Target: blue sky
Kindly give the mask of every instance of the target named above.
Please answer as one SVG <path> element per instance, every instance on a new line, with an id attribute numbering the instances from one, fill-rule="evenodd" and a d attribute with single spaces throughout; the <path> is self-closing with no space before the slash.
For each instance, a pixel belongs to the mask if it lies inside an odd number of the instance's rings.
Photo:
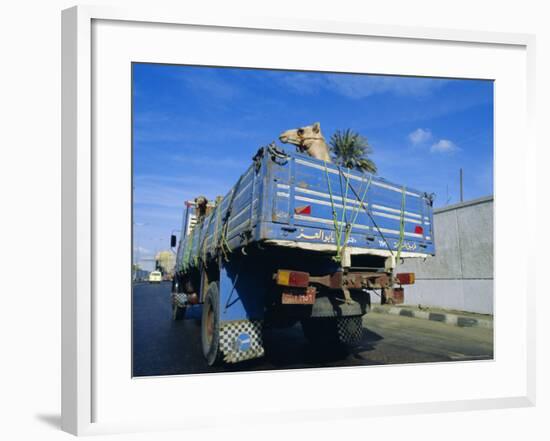
<path id="1" fill-rule="evenodd" d="M 134 256 L 147 269 L 154 253 L 168 247 L 171 232 L 181 227 L 184 201 L 201 194 L 212 198 L 226 193 L 250 163 L 251 158 L 260 146 L 276 141 L 281 131 L 318 122 L 327 141 L 335 130 L 351 128 L 367 138 L 374 151 L 372 158 L 377 165 L 379 175 L 393 182 L 436 194 L 435 207 L 456 203 L 459 198 L 459 168 L 464 168 L 464 198 L 466 200 L 493 194 L 493 83 L 488 81 L 339 74 L 144 64 L 133 64 L 134 234 Z M 293 151 L 291 144 L 282 146 Z"/>

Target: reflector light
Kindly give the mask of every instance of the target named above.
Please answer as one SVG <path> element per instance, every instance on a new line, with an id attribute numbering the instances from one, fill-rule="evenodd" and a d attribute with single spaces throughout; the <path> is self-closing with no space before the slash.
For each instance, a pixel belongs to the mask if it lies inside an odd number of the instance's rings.
<path id="1" fill-rule="evenodd" d="M 415 230 L 413 231 L 417 234 L 423 234 L 423 227 L 418 225 L 416 227 L 415 225 Z"/>
<path id="2" fill-rule="evenodd" d="M 296 271 L 284 270 L 278 270 L 275 278 L 278 285 L 294 287 L 308 287 L 309 283 L 309 273 Z"/>
<path id="3" fill-rule="evenodd" d="M 399 273 L 395 276 L 398 281 L 400 285 L 407 285 L 414 284 L 415 282 L 415 273 Z"/>
<path id="4" fill-rule="evenodd" d="M 311 205 L 308 205 L 304 206 L 296 207 L 294 211 L 295 211 L 295 214 L 307 215 L 311 215 Z"/>

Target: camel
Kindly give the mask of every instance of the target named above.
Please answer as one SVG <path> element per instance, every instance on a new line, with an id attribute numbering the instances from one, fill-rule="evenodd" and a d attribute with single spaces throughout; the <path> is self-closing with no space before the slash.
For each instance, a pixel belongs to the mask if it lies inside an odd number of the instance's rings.
<path id="1" fill-rule="evenodd" d="M 312 125 L 286 131 L 280 134 L 279 137 L 280 141 L 284 143 L 289 143 L 297 146 L 300 152 L 305 152 L 312 157 L 332 163 L 329 152 L 329 148 L 321 132 L 320 123 L 317 122 Z"/>
<path id="2" fill-rule="evenodd" d="M 197 223 L 200 223 L 208 213 L 208 199 L 203 196 L 199 196 L 194 200 L 196 209 Z"/>

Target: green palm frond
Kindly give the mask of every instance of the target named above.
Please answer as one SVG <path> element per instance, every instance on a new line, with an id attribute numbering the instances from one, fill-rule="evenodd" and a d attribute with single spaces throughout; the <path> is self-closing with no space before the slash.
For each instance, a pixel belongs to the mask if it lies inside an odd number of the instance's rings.
<path id="1" fill-rule="evenodd" d="M 334 157 L 334 161 L 339 165 L 349 168 L 356 169 L 372 173 L 377 173 L 377 168 L 374 162 L 368 157 L 373 152 L 366 138 L 355 132 L 350 129 L 342 131 L 338 130 L 330 137 L 330 144 Z"/>

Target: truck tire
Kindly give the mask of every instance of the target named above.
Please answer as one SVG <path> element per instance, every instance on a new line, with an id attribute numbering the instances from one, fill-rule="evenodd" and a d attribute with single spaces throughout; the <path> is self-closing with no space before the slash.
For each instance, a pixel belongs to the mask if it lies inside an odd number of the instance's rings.
<path id="1" fill-rule="evenodd" d="M 201 335 L 202 351 L 208 365 L 213 366 L 220 363 L 221 359 L 220 342 L 219 299 L 219 287 L 218 282 L 211 282 L 208 286 L 207 292 L 203 303 L 201 323 Z"/>
<path id="2" fill-rule="evenodd" d="M 311 318 L 302 321 L 302 327 L 305 336 L 311 344 L 317 346 L 354 345 L 358 344 L 361 340 L 362 336 L 362 316 L 351 316 L 349 317 L 323 318 Z"/>

